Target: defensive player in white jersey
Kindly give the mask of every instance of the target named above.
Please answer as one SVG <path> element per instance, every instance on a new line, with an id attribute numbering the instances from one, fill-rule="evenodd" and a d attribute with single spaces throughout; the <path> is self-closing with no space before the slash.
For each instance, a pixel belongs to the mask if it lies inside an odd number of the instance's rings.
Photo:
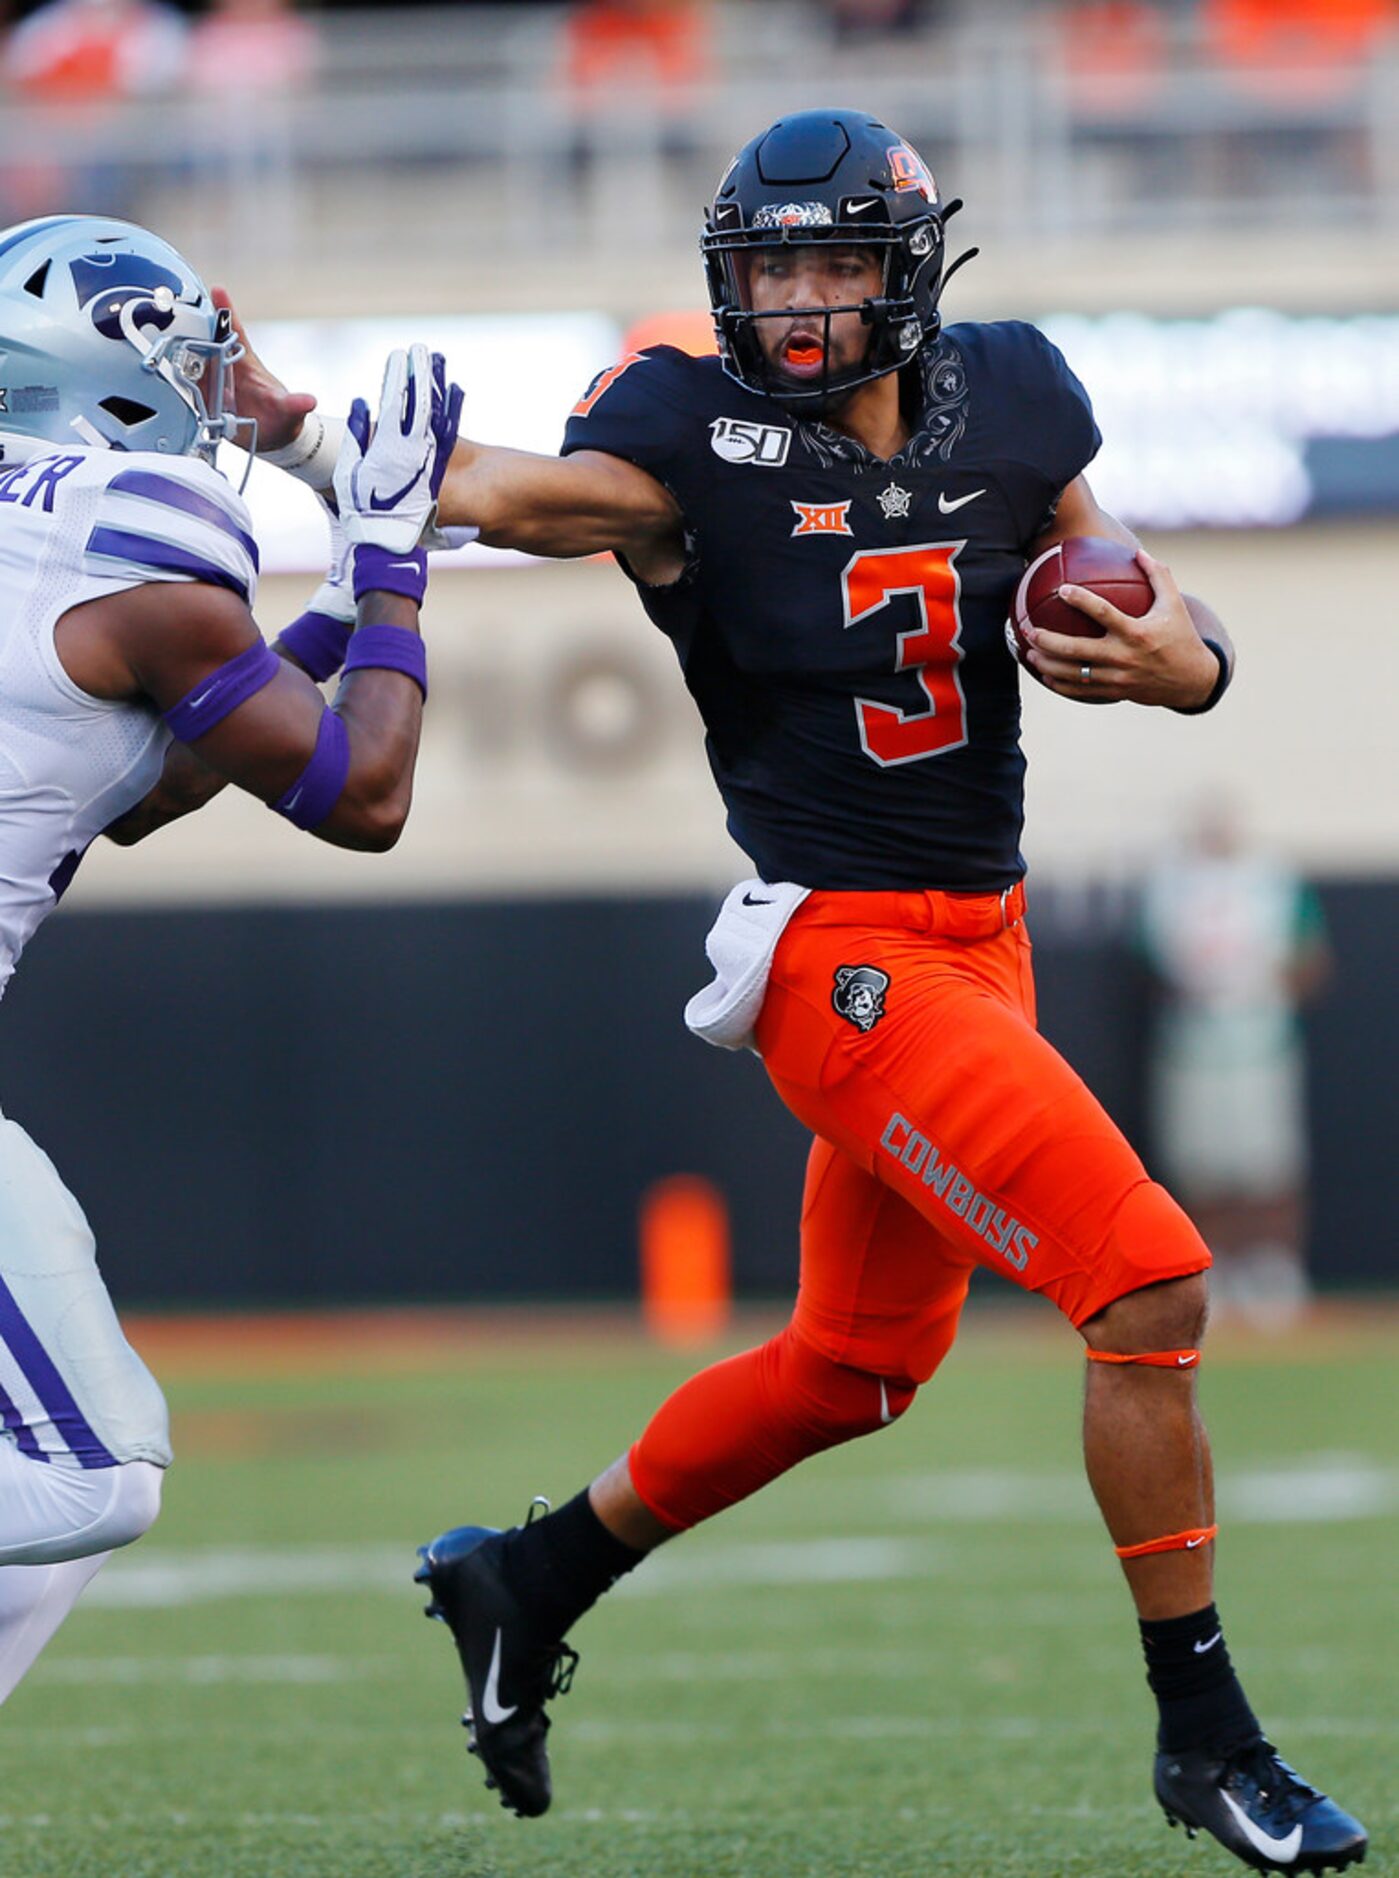
<path id="1" fill-rule="evenodd" d="M 0 988 L 99 833 L 129 843 L 235 782 L 320 840 L 372 851 L 392 846 L 408 812 L 427 673 L 418 617 L 427 575 L 422 540 L 455 433 L 461 397 L 423 347 L 391 355 L 372 442 L 367 406 L 357 403 L 334 476 L 346 557 L 315 606 L 269 648 L 252 617 L 259 558 L 246 505 L 213 461 L 244 423 L 226 411 L 239 345 L 227 317 L 178 253 L 144 231 L 122 222 L 64 215 L 0 232 Z M 15 1123 L 0 1116 L 0 1701 L 12 1690 L 113 1548 L 132 1542 L 154 1521 L 171 1452 L 162 1392 L 123 1336 L 97 1267 L 89 1225 L 46 1156 Z M 314 682 L 344 671 L 329 707 Z"/>

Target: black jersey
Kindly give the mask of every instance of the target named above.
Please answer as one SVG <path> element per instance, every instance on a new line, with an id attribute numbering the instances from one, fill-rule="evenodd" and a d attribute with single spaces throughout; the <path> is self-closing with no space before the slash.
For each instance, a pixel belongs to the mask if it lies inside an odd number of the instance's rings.
<path id="1" fill-rule="evenodd" d="M 1024 761 L 1020 748 L 1018 668 L 1004 646 L 1003 627 L 1029 545 L 1046 524 L 1061 491 L 1091 461 L 1100 441 L 1086 394 L 1052 343 L 1026 323 L 953 325 L 920 361 L 924 406 L 915 436 L 894 459 L 879 460 L 857 442 L 734 383 L 714 358 L 693 358 L 666 346 L 632 355 L 596 379 L 569 419 L 562 452 L 596 449 L 633 461 L 672 492 L 683 514 L 690 564 L 674 586 L 639 588 L 647 612 L 673 642 L 706 726 L 708 755 L 734 837 L 766 880 L 791 880 L 813 888 L 999 890 L 1020 878 Z"/>

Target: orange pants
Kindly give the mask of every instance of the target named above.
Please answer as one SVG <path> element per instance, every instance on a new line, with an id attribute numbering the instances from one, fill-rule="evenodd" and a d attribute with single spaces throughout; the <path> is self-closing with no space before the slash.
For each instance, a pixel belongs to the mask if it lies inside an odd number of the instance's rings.
<path id="1" fill-rule="evenodd" d="M 829 893 L 812 895 L 797 911 L 779 946 L 757 1033 L 765 1064 L 784 1102 L 814 1133 L 803 1212 L 801 1286 L 795 1323 L 805 1338 L 836 1361 L 912 1382 L 927 1380 L 950 1345 L 972 1268 L 979 1263 L 1050 1299 L 1078 1326 L 1133 1289 L 1208 1268 L 1210 1253 L 1183 1211 L 1147 1176 L 1139 1158 L 1077 1074 L 1037 1032 L 1030 948 L 1019 889 L 1005 898 L 931 893 Z M 887 979 L 876 1014 L 861 996 L 862 978 L 838 986 L 839 973 L 864 966 Z"/>
<path id="2" fill-rule="evenodd" d="M 1077 1327 L 1140 1286 L 1206 1270 L 1210 1252 L 1182 1210 L 1146 1173 L 1139 1158 L 1076 1073 L 1036 1031 L 1030 946 L 1019 888 L 1008 896 L 928 893 L 813 893 L 797 911 L 778 945 L 757 1032 L 765 1066 L 788 1108 L 814 1132 L 802 1215 L 800 1291 L 791 1326 L 770 1344 L 693 1378 L 664 1405 L 631 1453 L 632 1480 L 644 1501 L 667 1523 L 683 1528 L 742 1497 L 806 1454 L 889 1423 L 951 1348 L 972 1271 L 979 1263 L 1052 1300 Z"/>

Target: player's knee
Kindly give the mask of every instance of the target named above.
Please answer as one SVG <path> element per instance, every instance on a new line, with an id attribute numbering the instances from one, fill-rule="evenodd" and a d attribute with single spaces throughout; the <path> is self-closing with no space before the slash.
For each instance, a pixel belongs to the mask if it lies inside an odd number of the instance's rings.
<path id="1" fill-rule="evenodd" d="M 916 1394 L 917 1384 L 905 1376 L 885 1376 L 834 1361 L 789 1327 L 769 1346 L 774 1356 L 772 1382 L 790 1408 L 795 1409 L 811 1438 L 828 1447 L 889 1425 L 906 1411 Z"/>
<path id="2" fill-rule="evenodd" d="M 1092 1347 L 1106 1351 L 1131 1352 L 1196 1349 L 1202 1339 L 1207 1313 L 1207 1287 L 1203 1272 L 1174 1279 L 1152 1282 L 1121 1297 L 1082 1329 Z"/>
<path id="3" fill-rule="evenodd" d="M 161 1509 L 164 1470 L 146 1461 L 132 1461 L 113 1469 L 113 1493 L 107 1511 L 89 1536 L 100 1543 L 92 1546 L 93 1550 L 118 1549 L 139 1539 L 155 1522 Z"/>
<path id="4" fill-rule="evenodd" d="M 1144 1181 L 1130 1192 L 1117 1214 L 1103 1254 L 1105 1271 L 1117 1293 L 1115 1301 L 1087 1321 L 1080 1321 L 1080 1329 L 1090 1343 L 1102 1349 L 1140 1350 L 1196 1347 L 1203 1333 L 1207 1309 L 1208 1250 L 1185 1212 L 1159 1184 Z"/>

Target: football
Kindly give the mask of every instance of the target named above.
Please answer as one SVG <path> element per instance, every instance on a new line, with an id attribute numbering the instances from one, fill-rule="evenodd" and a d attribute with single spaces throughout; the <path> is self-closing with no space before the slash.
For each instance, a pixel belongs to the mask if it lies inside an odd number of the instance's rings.
<path id="1" fill-rule="evenodd" d="M 1058 588 L 1067 582 L 1093 590 L 1129 616 L 1140 617 L 1150 609 L 1154 597 L 1151 582 L 1130 548 L 1106 537 L 1070 537 L 1048 549 L 1026 568 L 1013 601 L 1007 636 L 1012 651 L 1023 664 L 1028 645 L 1024 632 L 1026 625 L 1071 636 L 1087 638 L 1104 637 L 1103 626 L 1058 597 Z"/>

